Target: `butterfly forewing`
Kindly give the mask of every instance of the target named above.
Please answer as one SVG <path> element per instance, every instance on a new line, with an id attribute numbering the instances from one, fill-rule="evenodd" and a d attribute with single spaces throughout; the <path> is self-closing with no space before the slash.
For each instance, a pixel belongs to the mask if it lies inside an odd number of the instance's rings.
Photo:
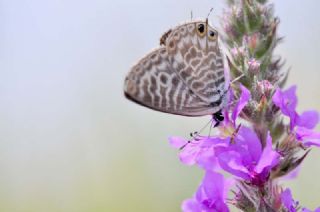
<path id="1" fill-rule="evenodd" d="M 188 116 L 200 116 L 214 113 L 211 106 L 203 101 L 191 91 L 179 77 L 175 71 L 173 71 L 168 59 L 168 55 L 166 49 L 163 47 L 153 51 L 138 62 L 130 71 L 125 80 L 124 90 L 126 97 L 140 104 L 159 111 Z"/>

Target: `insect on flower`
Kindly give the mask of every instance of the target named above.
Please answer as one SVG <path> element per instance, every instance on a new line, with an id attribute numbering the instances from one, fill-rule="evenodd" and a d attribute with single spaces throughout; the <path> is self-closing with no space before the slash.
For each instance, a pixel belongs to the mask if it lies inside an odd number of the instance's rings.
<path id="1" fill-rule="evenodd" d="M 218 44 L 218 31 L 208 24 L 208 18 L 204 21 L 191 21 L 169 30 L 160 38 L 160 46 L 142 58 L 132 68 L 125 79 L 124 88 L 124 93 L 127 98 L 139 104 L 161 112 L 185 116 L 197 116 L 212 115 L 216 122 L 215 127 L 224 119 L 221 111 L 226 105 L 226 96 L 228 90 L 225 77 L 223 56 Z"/>

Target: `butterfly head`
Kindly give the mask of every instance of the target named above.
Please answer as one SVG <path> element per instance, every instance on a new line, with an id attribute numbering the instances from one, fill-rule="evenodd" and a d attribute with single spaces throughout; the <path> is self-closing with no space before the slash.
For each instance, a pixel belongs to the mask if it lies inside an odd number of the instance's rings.
<path id="1" fill-rule="evenodd" d="M 164 33 L 160 39 L 160 44 L 165 46 L 169 46 L 169 48 L 176 48 L 179 42 L 181 42 L 181 41 L 185 43 L 192 42 L 194 46 L 195 45 L 200 41 L 206 41 L 207 43 L 217 45 L 218 37 L 218 33 L 216 29 L 215 29 L 209 24 L 207 19 L 204 21 L 192 21 L 178 26 Z"/>

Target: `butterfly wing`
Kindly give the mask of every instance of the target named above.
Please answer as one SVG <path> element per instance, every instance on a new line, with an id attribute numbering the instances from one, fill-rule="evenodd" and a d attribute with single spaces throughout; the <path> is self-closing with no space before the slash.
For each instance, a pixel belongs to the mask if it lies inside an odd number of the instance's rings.
<path id="1" fill-rule="evenodd" d="M 203 101 L 189 89 L 177 74 L 177 72 L 173 70 L 169 61 L 168 54 L 164 46 L 153 51 L 138 62 L 131 70 L 125 79 L 124 92 L 127 98 L 135 102 L 152 109 L 168 113 L 189 116 L 199 116 L 212 114 L 218 112 L 210 105 Z"/>
<path id="2" fill-rule="evenodd" d="M 223 59 L 218 43 L 218 33 L 205 22 L 201 22 L 192 22 L 178 26 L 179 27 L 174 28 L 166 38 L 164 43 L 167 49 L 170 63 L 173 69 L 188 87 L 191 90 L 200 98 L 204 101 L 216 106 L 217 111 L 222 109 L 223 105 L 224 95 L 226 93 L 225 82 Z"/>

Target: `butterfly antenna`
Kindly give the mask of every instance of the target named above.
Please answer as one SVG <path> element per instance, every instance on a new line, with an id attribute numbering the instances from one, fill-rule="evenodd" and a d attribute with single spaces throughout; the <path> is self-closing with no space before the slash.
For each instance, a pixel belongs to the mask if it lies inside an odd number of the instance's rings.
<path id="1" fill-rule="evenodd" d="M 191 14 L 190 12 L 191 18 L 191 22 L 193 19 L 193 11 L 191 9 Z"/>
<path id="2" fill-rule="evenodd" d="M 211 8 L 206 18 L 206 31 L 208 31 L 208 19 L 210 15 L 213 10 L 213 8 Z M 208 39 L 206 36 L 206 52 L 208 52 Z"/>
<path id="3" fill-rule="evenodd" d="M 212 7 L 209 12 L 206 18 L 206 22 L 208 23 L 208 19 L 214 8 Z"/>

